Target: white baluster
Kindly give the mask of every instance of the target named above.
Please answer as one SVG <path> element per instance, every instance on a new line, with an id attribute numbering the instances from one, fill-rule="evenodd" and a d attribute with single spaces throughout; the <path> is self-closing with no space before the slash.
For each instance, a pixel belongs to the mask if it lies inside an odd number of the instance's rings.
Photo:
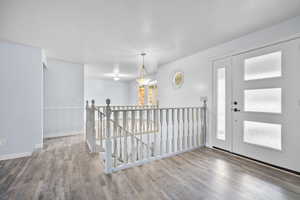
<path id="1" fill-rule="evenodd" d="M 169 141 L 170 143 L 169 138 L 169 109 L 166 109 L 166 153 L 169 153 Z"/>
<path id="2" fill-rule="evenodd" d="M 110 100 L 108 98 L 106 101 L 107 106 L 105 110 L 106 110 L 106 116 L 107 120 L 106 121 L 106 132 L 105 147 L 106 145 L 105 154 L 105 173 L 112 173 L 112 144 L 110 130 L 110 120 L 111 112 L 109 104 L 110 104 Z"/>
<path id="3" fill-rule="evenodd" d="M 92 152 L 96 152 L 96 131 L 95 114 L 95 109 L 96 111 L 95 104 L 95 100 L 90 101 L 92 102 L 90 111 L 90 115 L 91 129 L 91 139 L 90 144 L 92 149 L 91 150 Z"/>
<path id="4" fill-rule="evenodd" d="M 153 113 L 154 123 L 154 130 L 155 128 L 153 141 L 154 145 L 152 146 L 154 146 L 153 153 L 154 155 L 152 156 L 156 156 L 157 154 L 157 136 L 158 130 L 157 132 L 158 128 L 158 110 L 157 109 L 153 110 L 154 114 Z"/>
<path id="5" fill-rule="evenodd" d="M 172 108 L 172 152 L 176 151 L 175 150 L 175 137 L 174 139 L 175 135 L 174 122 L 174 118 L 175 110 L 176 109 Z"/>
<path id="6" fill-rule="evenodd" d="M 196 108 L 196 145 L 199 146 L 199 108 Z"/>
<path id="7" fill-rule="evenodd" d="M 135 112 L 133 109 L 131 112 L 131 129 L 132 133 L 131 138 L 131 153 L 132 161 L 133 163 L 136 157 L 135 152 L 136 152 L 135 147 L 135 143 L 133 134 L 134 136 L 135 134 Z"/>
<path id="8" fill-rule="evenodd" d="M 194 108 L 191 108 L 192 114 L 192 144 L 193 148 L 195 145 L 195 129 L 194 131 L 195 127 L 195 123 L 194 116 L 195 112 L 194 114 Z"/>
<path id="9" fill-rule="evenodd" d="M 114 140 L 113 138 L 113 148 L 114 161 L 113 163 L 115 168 L 117 165 L 117 159 L 118 155 L 117 150 L 117 145 L 118 129 L 118 113 L 119 115 L 118 111 L 114 110 L 113 115 L 114 115 L 113 126 L 114 124 L 113 136 Z"/>
<path id="10" fill-rule="evenodd" d="M 103 117 L 101 111 L 98 112 L 100 119 L 100 124 L 98 125 L 100 125 L 99 129 L 100 133 L 100 145 L 102 149 L 103 147 Z"/>
<path id="11" fill-rule="evenodd" d="M 85 126 L 86 124 L 85 129 L 85 140 L 87 141 L 89 140 L 90 130 L 90 112 L 89 103 L 90 102 L 86 101 L 86 122 Z"/>
<path id="12" fill-rule="evenodd" d="M 175 109 L 177 110 L 177 125 L 178 123 L 177 128 L 178 129 L 177 136 L 177 151 L 180 151 L 181 147 L 181 141 L 180 126 L 180 120 L 181 122 L 180 118 L 181 114 L 180 116 L 180 110 L 179 108 Z"/>
<path id="13" fill-rule="evenodd" d="M 118 111 L 118 120 L 119 118 L 118 123 L 118 136 L 117 140 L 119 141 L 119 149 L 118 147 L 119 156 L 120 160 L 123 160 L 123 145 L 122 140 L 124 137 L 124 133 L 123 135 L 122 128 L 120 126 L 122 120 L 122 116 L 120 111 Z"/>
<path id="14" fill-rule="evenodd" d="M 151 126 L 150 121 L 150 111 L 148 108 L 146 112 L 147 114 L 147 119 L 146 123 L 147 127 L 146 126 L 147 130 L 147 156 L 149 159 L 150 155 L 150 124 Z"/>
<path id="15" fill-rule="evenodd" d="M 128 157 L 127 142 L 127 129 L 128 131 L 127 126 L 127 111 L 123 111 L 123 129 L 124 145 L 124 157 L 126 164 L 128 161 Z"/>
<path id="16" fill-rule="evenodd" d="M 140 150 L 139 154 L 140 154 L 139 158 L 142 159 L 143 159 L 143 110 L 139 110 L 139 125 L 140 139 L 139 144 L 140 142 L 140 147 L 139 151 Z"/>
<path id="17" fill-rule="evenodd" d="M 163 109 L 160 109 L 160 155 L 162 155 L 163 151 Z"/>
<path id="18" fill-rule="evenodd" d="M 191 109 L 187 108 L 187 129 L 188 127 L 187 134 L 187 148 L 190 148 L 190 110 Z"/>
<path id="19" fill-rule="evenodd" d="M 183 127 L 182 142 L 182 150 L 185 150 L 186 139 L 185 136 L 185 108 L 182 109 L 182 114 L 183 126 L 181 127 Z"/>
<path id="20" fill-rule="evenodd" d="M 202 125 L 202 130 L 203 140 L 203 144 L 206 145 L 206 141 L 207 125 L 207 100 L 204 100 L 203 102 L 202 113 L 203 113 L 201 118 L 203 122 Z"/>

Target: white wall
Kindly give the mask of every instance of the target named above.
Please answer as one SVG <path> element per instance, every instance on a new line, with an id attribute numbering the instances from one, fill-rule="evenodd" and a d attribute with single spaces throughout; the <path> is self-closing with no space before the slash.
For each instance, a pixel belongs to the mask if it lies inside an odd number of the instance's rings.
<path id="1" fill-rule="evenodd" d="M 76 64 L 54 59 L 47 59 L 47 68 L 44 74 L 44 137 L 53 137 L 83 133 L 84 121 L 84 69 L 82 64 Z"/>
<path id="2" fill-rule="evenodd" d="M 43 130 L 42 125 L 42 75 L 43 71 L 41 55 L 41 49 L 7 42 L 0 42 L 0 90 L 1 94 L 0 101 L 0 142 L 0 160 L 3 159 L 12 158 L 21 156 L 30 155 L 34 149 L 42 146 L 43 138 L 42 134 Z"/>
<path id="3" fill-rule="evenodd" d="M 160 66 L 157 74 L 159 98 L 160 106 L 191 106 L 200 105 L 200 96 L 207 96 L 208 98 L 209 111 L 211 110 L 212 92 L 212 61 L 217 58 L 219 58 L 266 45 L 277 42 L 281 40 L 297 36 L 300 36 L 300 17 L 297 17 L 282 23 L 248 35 L 206 50 L 164 65 Z M 182 88 L 178 89 L 172 89 L 171 76 L 175 70 L 182 70 L 185 74 L 185 82 Z M 210 146 L 210 135 L 208 138 L 208 143 Z M 212 113 L 210 111 L 209 115 L 211 120 Z M 199 35 L 199 38 L 194 39 L 202 39 Z"/>
<path id="4" fill-rule="evenodd" d="M 136 81 L 134 80 L 133 80 L 129 82 L 129 104 L 132 105 L 138 105 L 138 85 Z"/>
<path id="5" fill-rule="evenodd" d="M 116 81 L 112 80 L 96 79 L 86 78 L 85 81 L 85 100 L 92 101 L 90 100 L 94 99 L 97 105 L 105 105 L 105 101 L 108 97 L 111 101 L 111 105 L 129 105 L 129 83 L 127 82 Z"/>

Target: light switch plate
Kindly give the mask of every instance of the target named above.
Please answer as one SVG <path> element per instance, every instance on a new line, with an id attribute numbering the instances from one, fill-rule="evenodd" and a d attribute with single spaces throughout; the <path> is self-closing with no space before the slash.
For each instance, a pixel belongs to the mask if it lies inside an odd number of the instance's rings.
<path id="1" fill-rule="evenodd" d="M 206 101 L 207 101 L 207 96 L 201 96 L 200 99 L 201 102 Z"/>
<path id="2" fill-rule="evenodd" d="M 5 138 L 1 138 L 0 141 L 0 146 L 2 146 L 6 144 L 6 139 Z"/>

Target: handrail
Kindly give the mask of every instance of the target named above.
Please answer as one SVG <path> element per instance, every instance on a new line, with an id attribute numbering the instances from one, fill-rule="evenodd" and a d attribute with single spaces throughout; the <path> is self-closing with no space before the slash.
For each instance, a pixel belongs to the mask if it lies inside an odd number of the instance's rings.
<path id="1" fill-rule="evenodd" d="M 110 106 L 111 110 L 125 110 L 140 109 L 151 109 L 156 108 L 159 106 L 157 105 L 142 105 L 144 106 L 138 105 L 127 106 L 123 106 L 113 105 L 115 106 Z M 99 109 L 101 108 L 105 109 L 107 107 L 105 106 L 97 106 L 95 107 Z"/>
<path id="2" fill-rule="evenodd" d="M 159 105 L 110 105 L 110 107 L 150 107 L 151 106 L 156 107 Z M 98 106 L 94 106 L 97 107 L 106 107 L 106 105 L 100 105 Z"/>
<path id="3" fill-rule="evenodd" d="M 194 107 L 178 107 L 174 108 L 176 107 L 164 108 L 157 108 L 141 109 L 132 109 L 120 110 L 122 109 L 118 110 L 111 110 L 111 112 L 117 112 L 132 111 L 138 111 L 153 110 L 163 110 L 178 109 L 185 109 L 200 108 L 204 108 L 204 106 L 196 106 Z"/>
<path id="4" fill-rule="evenodd" d="M 152 147 L 148 146 L 149 145 L 145 143 L 141 140 L 133 133 L 129 131 L 120 125 L 119 124 L 116 126 L 122 130 L 123 130 L 131 136 L 135 137 L 136 140 L 140 142 L 152 151 L 150 152 L 153 153 L 153 151 L 154 151 Z M 99 110 L 97 108 L 97 110 L 102 116 L 106 117 L 106 115 Z M 109 120 L 113 123 L 117 123 L 112 119 Z M 111 138 L 118 138 L 117 136 L 113 137 L 115 136 L 111 136 Z"/>

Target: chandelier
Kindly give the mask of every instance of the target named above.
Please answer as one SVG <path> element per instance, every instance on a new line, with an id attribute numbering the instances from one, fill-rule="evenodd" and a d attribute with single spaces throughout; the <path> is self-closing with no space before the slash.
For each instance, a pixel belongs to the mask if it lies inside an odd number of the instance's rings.
<path id="1" fill-rule="evenodd" d="M 143 63 L 141 67 L 139 77 L 135 80 L 138 82 L 139 86 L 143 86 L 148 85 L 148 83 L 152 80 L 148 78 L 145 78 L 146 74 L 146 71 L 144 63 L 144 58 L 146 55 L 146 53 L 142 53 L 139 55 L 141 55 L 143 59 Z"/>

